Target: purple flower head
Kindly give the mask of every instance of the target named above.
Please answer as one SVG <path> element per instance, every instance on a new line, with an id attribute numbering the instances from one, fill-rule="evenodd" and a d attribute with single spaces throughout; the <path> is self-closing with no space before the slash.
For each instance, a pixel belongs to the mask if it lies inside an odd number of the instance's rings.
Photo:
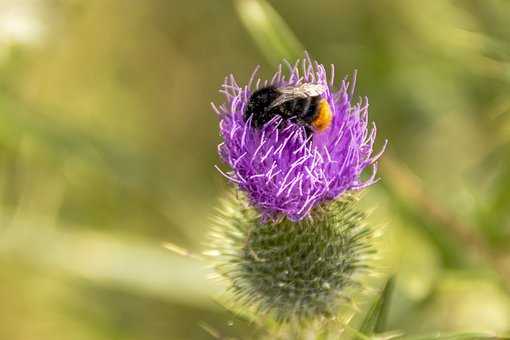
<path id="1" fill-rule="evenodd" d="M 355 78 L 351 84 L 345 79 L 338 84 L 339 88 L 335 91 L 334 68 L 332 64 L 329 78 L 323 65 L 312 61 L 307 54 L 303 60 L 298 60 L 295 65 L 287 64 L 290 73 L 287 78 L 280 66 L 270 81 L 262 81 L 256 77 L 258 68 L 254 71 L 248 84 L 243 86 L 238 85 L 233 75 L 227 76 L 220 92 L 225 95 L 227 101 L 218 107 L 212 105 L 220 120 L 220 131 L 223 141 L 218 147 L 220 157 L 232 169 L 227 172 L 219 171 L 248 195 L 249 200 L 261 213 L 264 219 L 277 219 L 284 216 L 296 222 L 309 215 L 311 209 L 317 205 L 334 199 L 348 191 L 362 189 L 376 182 L 377 162 L 384 150 L 385 145 L 377 155 L 371 155 L 377 131 L 374 123 L 368 128 L 368 102 L 366 97 L 353 105 L 352 100 Z M 322 85 L 325 90 L 320 97 L 328 102 L 332 115 L 331 125 L 323 131 L 310 132 L 310 128 L 292 119 L 286 119 L 279 115 L 275 115 L 261 127 L 256 127 L 251 123 L 252 117 L 245 117 L 246 107 L 252 93 L 258 89 L 270 85 L 276 88 L 300 85 L 305 83 Z M 368 166 L 373 169 L 370 178 L 364 181 L 360 178 L 362 173 Z"/>

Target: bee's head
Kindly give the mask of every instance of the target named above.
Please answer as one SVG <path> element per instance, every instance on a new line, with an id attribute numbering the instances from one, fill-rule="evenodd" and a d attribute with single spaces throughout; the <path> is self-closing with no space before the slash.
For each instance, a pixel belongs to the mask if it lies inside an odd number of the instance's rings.
<path id="1" fill-rule="evenodd" d="M 252 125 L 257 128 L 261 127 L 271 119 L 273 115 L 270 111 L 271 104 L 273 103 L 275 99 L 281 96 L 276 87 L 272 86 L 268 86 L 259 89 L 252 93 L 246 106 L 244 114 L 244 119 L 247 120 L 251 117 L 252 121 Z"/>

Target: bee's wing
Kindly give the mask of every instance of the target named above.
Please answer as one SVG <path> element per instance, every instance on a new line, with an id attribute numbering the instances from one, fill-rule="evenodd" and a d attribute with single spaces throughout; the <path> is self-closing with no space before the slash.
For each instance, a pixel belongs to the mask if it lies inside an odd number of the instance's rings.
<path id="1" fill-rule="evenodd" d="M 306 98 L 311 97 L 318 96 L 322 94 L 326 91 L 326 86 L 318 84 L 305 83 L 297 86 L 291 86 L 279 88 L 278 91 L 282 94 L 276 98 L 270 106 L 272 108 L 282 104 L 289 101 L 299 98 Z"/>

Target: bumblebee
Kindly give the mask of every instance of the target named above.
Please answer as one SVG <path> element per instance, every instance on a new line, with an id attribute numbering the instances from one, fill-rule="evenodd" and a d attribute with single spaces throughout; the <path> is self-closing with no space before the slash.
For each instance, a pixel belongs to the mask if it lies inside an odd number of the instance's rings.
<path id="1" fill-rule="evenodd" d="M 244 116 L 247 121 L 251 117 L 252 126 L 256 128 L 260 128 L 270 121 L 276 114 L 286 120 L 292 119 L 299 124 L 303 125 L 309 133 L 314 131 L 319 132 L 326 130 L 331 124 L 332 118 L 332 111 L 326 99 L 320 97 L 326 91 L 326 87 L 322 85 L 309 83 L 304 83 L 299 85 L 283 87 L 268 86 L 257 90 L 250 97 L 245 110 Z"/>

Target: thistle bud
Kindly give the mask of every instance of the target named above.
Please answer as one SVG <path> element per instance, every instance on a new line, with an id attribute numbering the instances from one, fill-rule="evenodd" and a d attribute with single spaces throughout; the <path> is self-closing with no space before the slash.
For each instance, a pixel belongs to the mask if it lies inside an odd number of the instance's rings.
<path id="1" fill-rule="evenodd" d="M 349 195 L 313 211 L 309 218 L 296 222 L 286 219 L 262 222 L 258 212 L 246 204 L 246 200 L 241 196 L 231 195 L 229 199 L 224 201 L 213 234 L 213 245 L 216 255 L 216 270 L 228 281 L 229 290 L 236 303 L 259 315 L 271 314 L 278 321 L 311 319 L 334 316 L 341 305 L 350 299 L 351 288 L 360 286 L 359 277 L 369 269 L 367 260 L 374 251 L 371 245 L 371 230 L 363 222 L 365 215 L 354 207 L 355 199 Z"/>

